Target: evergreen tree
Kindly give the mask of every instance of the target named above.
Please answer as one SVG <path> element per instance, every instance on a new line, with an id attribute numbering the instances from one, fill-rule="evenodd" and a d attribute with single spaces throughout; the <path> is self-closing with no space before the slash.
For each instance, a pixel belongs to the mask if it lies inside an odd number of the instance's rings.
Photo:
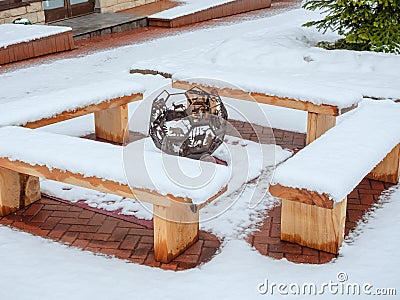
<path id="1" fill-rule="evenodd" d="M 303 5 L 304 8 L 310 10 L 320 10 L 326 14 L 325 18 L 321 20 L 308 22 L 303 25 L 307 27 L 314 26 L 319 30 L 325 32 L 329 29 L 336 31 L 345 37 L 333 44 L 323 42 L 319 44 L 329 49 L 340 48 L 355 50 L 365 50 L 381 52 L 392 52 L 400 55 L 400 0 L 306 0 Z"/>

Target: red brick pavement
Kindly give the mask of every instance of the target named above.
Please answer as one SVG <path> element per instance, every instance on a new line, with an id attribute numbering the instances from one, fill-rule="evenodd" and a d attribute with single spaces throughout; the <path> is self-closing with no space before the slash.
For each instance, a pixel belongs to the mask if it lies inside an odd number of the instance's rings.
<path id="1" fill-rule="evenodd" d="M 19 229 L 23 231 L 75 247 L 96 253 L 112 256 L 132 262 L 170 270 L 180 270 L 192 268 L 211 259 L 219 249 L 221 243 L 214 235 L 200 230 L 199 240 L 171 263 L 167 264 L 156 262 L 154 258 L 153 241 L 153 229 L 117 218 L 47 198 L 42 196 L 42 199 L 21 210 L 0 219 L 0 224 Z"/>

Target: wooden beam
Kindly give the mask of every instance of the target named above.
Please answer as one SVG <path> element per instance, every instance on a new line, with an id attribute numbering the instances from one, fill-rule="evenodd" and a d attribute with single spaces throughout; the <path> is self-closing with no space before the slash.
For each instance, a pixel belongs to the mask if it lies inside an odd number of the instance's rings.
<path id="1" fill-rule="evenodd" d="M 317 113 L 311 112 L 309 112 L 308 115 L 307 127 L 307 131 L 306 144 L 308 144 L 315 140 L 324 133 L 336 125 L 336 117 L 334 116 Z"/>
<path id="2" fill-rule="evenodd" d="M 170 207 L 162 207 L 158 205 L 153 206 L 154 241 L 154 251 L 156 260 L 164 263 L 168 263 L 184 251 L 198 240 L 199 228 L 199 212 L 197 209 L 194 213 L 189 204 L 174 201 Z"/>
<path id="3" fill-rule="evenodd" d="M 36 177 L 23 174 L 4 168 L 0 167 L 0 216 L 4 216 L 9 214 L 30 204 L 40 199 L 40 190 L 39 179 Z"/>
<path id="4" fill-rule="evenodd" d="M 95 177 L 85 177 L 81 174 L 75 174 L 71 172 L 59 170 L 54 168 L 50 169 L 46 166 L 32 165 L 19 161 L 11 161 L 5 158 L 0 158 L 0 167 L 8 169 L 20 173 L 56 181 L 74 185 L 95 190 L 102 192 L 118 195 L 124 197 L 131 198 L 157 205 L 167 207 L 171 205 L 171 201 L 189 202 L 191 200 L 184 198 L 179 198 L 168 195 L 165 196 L 149 190 L 143 189 L 135 189 L 131 190 L 127 184 L 120 184 L 120 183 Z M 9 181 L 0 182 L 2 187 Z"/>
<path id="5" fill-rule="evenodd" d="M 368 178 L 381 181 L 397 184 L 399 181 L 400 157 L 400 144 L 393 148 L 391 152 L 387 154 L 385 158 L 367 175 Z"/>
<path id="6" fill-rule="evenodd" d="M 105 140 L 110 141 L 117 143 L 123 144 L 128 136 L 125 134 L 128 126 L 128 104 L 123 105 L 105 110 L 98 111 L 94 113 L 95 119 L 95 132 L 97 137 Z"/>
<path id="7" fill-rule="evenodd" d="M 316 192 L 305 190 L 307 189 L 300 189 L 283 186 L 279 184 L 274 185 L 270 185 L 269 190 L 270 194 L 275 197 L 288 200 L 310 205 L 315 205 L 322 208 L 326 208 L 333 209 L 334 203 L 329 197 L 329 195 L 325 194 L 320 194 Z"/>
<path id="8" fill-rule="evenodd" d="M 319 207 L 315 205 L 311 205 L 285 199 L 282 199 L 281 220 L 281 239 L 287 241 L 320 250 L 332 253 L 337 254 L 344 238 L 344 233 L 346 214 L 347 197 L 341 202 L 336 204 L 332 209 Z"/>
<path id="9" fill-rule="evenodd" d="M 45 118 L 35 121 L 26 123 L 23 127 L 34 129 L 38 128 L 63 121 L 100 111 L 118 107 L 129 103 L 135 101 L 143 99 L 143 94 L 138 93 L 131 95 L 113 99 L 96 104 L 86 106 L 69 111 L 65 111 L 54 116 L 53 117 Z"/>
<path id="10" fill-rule="evenodd" d="M 300 110 L 326 115 L 335 116 L 340 115 L 342 111 L 336 106 L 326 105 L 325 104 L 317 105 L 310 102 L 297 100 L 289 98 L 282 97 L 272 96 L 265 94 L 253 92 L 245 92 L 245 91 L 227 88 L 217 88 L 199 84 L 195 84 L 184 81 L 173 81 L 172 86 L 179 89 L 187 90 L 194 86 L 198 86 L 206 90 L 215 89 L 220 96 L 242 100 L 253 101 L 260 103 L 277 106 Z M 347 111 L 351 108 L 347 108 L 346 111 Z"/>

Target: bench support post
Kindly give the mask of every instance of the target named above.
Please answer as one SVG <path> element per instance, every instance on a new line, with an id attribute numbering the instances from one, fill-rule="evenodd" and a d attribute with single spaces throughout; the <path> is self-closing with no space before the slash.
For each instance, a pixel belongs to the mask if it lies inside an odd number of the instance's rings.
<path id="1" fill-rule="evenodd" d="M 347 198 L 341 202 L 334 205 L 333 209 L 318 207 L 320 206 L 306 204 L 295 201 L 282 199 L 281 220 L 281 240 L 283 240 L 331 253 L 337 254 L 344 238 L 344 234 Z"/>
<path id="2" fill-rule="evenodd" d="M 23 174 L 10 170 L 0 167 L 0 216 L 5 216 L 34 202 L 41 199 L 39 178 L 34 176 Z"/>
<path id="3" fill-rule="evenodd" d="M 97 137 L 105 140 L 121 144 L 125 143 L 125 130 L 127 129 L 128 121 L 128 108 L 127 104 L 116 107 L 104 110 L 98 111 L 94 113 L 95 117 L 95 132 Z"/>
<path id="4" fill-rule="evenodd" d="M 165 207 L 153 205 L 154 240 L 154 251 L 156 261 L 168 263 L 184 251 L 198 240 L 199 228 L 199 211 L 194 212 L 190 209 L 190 205 L 187 203 L 181 203 L 172 201 L 171 206 Z"/>
<path id="5" fill-rule="evenodd" d="M 399 179 L 400 159 L 400 143 L 394 148 L 393 148 L 391 152 L 373 169 L 367 177 L 371 179 L 397 184 Z"/>
<path id="6" fill-rule="evenodd" d="M 331 115 L 320 114 L 311 112 L 308 112 L 307 131 L 307 135 L 306 142 L 307 146 L 309 144 L 331 128 L 335 126 L 336 122 L 336 117 Z"/>

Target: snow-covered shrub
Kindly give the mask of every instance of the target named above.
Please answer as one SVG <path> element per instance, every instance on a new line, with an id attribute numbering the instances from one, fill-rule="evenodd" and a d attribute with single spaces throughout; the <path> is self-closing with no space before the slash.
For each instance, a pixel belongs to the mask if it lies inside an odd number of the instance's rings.
<path id="1" fill-rule="evenodd" d="M 320 10 L 325 13 L 325 17 L 321 20 L 308 22 L 303 25 L 307 27 L 314 26 L 324 32 L 329 29 L 336 31 L 345 37 L 333 43 L 321 42 L 320 46 L 331 49 L 335 49 L 339 48 L 357 50 L 365 50 L 381 52 L 390 52 L 400 54 L 400 0 L 309 0 L 303 2 L 303 8 L 310 10 Z"/>

